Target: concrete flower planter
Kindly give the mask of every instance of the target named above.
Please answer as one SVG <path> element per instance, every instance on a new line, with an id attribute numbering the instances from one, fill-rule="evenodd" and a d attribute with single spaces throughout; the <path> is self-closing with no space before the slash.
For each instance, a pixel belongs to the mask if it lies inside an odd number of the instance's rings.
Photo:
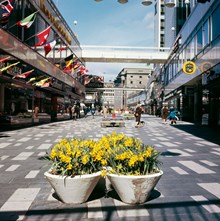
<path id="1" fill-rule="evenodd" d="M 99 180 L 101 176 L 101 172 L 85 175 L 80 175 L 72 177 L 68 177 L 64 176 L 54 175 L 49 172 L 45 172 L 44 174 L 46 178 L 55 191 L 56 193 L 62 201 L 62 202 L 72 204 L 78 204 L 86 202 Z"/>
<path id="2" fill-rule="evenodd" d="M 107 177 L 111 183 L 117 193 L 121 199 L 124 203 L 133 204 L 140 204 L 146 202 L 149 197 L 151 192 L 154 188 L 160 179 L 163 174 L 163 170 L 159 172 L 154 174 L 138 176 L 131 176 L 121 175 L 111 174 L 107 174 Z"/>

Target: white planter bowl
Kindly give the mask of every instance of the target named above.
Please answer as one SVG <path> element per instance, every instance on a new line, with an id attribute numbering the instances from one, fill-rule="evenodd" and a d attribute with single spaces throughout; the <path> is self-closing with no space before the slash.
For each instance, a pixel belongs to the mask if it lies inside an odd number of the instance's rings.
<path id="1" fill-rule="evenodd" d="M 121 199 L 124 203 L 133 204 L 140 204 L 146 202 L 150 195 L 152 190 L 153 190 L 156 185 L 163 174 L 163 170 L 159 172 L 154 174 L 138 176 L 131 176 L 121 175 L 111 174 L 107 174 L 107 177 L 111 183 L 117 193 Z"/>
<path id="2" fill-rule="evenodd" d="M 64 176 L 54 175 L 49 172 L 45 172 L 44 174 L 46 178 L 55 191 L 56 193 L 62 201 L 62 202 L 67 203 L 78 204 L 86 202 L 94 189 L 99 180 L 101 176 L 101 172 L 85 175 L 80 175 L 72 177 L 68 177 Z"/>

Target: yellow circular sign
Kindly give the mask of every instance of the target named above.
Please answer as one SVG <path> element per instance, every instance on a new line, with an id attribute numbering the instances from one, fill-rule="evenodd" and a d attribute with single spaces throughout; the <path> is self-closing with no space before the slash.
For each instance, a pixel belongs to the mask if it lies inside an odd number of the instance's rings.
<path id="1" fill-rule="evenodd" d="M 191 61 L 188 61 L 184 63 L 183 66 L 183 72 L 186 74 L 194 74 L 196 70 L 196 64 L 195 63 Z"/>

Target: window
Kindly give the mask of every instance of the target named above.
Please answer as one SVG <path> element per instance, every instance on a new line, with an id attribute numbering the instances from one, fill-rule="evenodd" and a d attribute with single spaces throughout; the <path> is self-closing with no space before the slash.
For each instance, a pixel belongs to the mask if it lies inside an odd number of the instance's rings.
<path id="1" fill-rule="evenodd" d="M 139 78 L 142 78 L 142 76 L 139 76 Z"/>
<path id="2" fill-rule="evenodd" d="M 142 81 L 139 81 L 139 84 L 142 84 Z"/>
<path id="3" fill-rule="evenodd" d="M 202 37 L 202 29 L 201 27 L 197 33 L 197 54 L 199 54 L 201 52 L 203 44 L 201 43 L 203 43 L 202 40 L 203 40 Z"/>
<path id="4" fill-rule="evenodd" d="M 209 27 L 209 20 L 208 20 L 204 23 L 203 28 L 203 40 L 204 40 L 203 44 L 204 48 L 208 43 L 209 45 L 210 39 L 209 32 L 210 34 Z"/>
<path id="5" fill-rule="evenodd" d="M 214 12 L 212 16 L 212 40 L 216 40 L 215 39 L 220 33 L 219 17 L 220 11 L 220 5 Z"/>
<path id="6" fill-rule="evenodd" d="M 133 81 L 130 81 L 130 84 L 133 84 Z"/>

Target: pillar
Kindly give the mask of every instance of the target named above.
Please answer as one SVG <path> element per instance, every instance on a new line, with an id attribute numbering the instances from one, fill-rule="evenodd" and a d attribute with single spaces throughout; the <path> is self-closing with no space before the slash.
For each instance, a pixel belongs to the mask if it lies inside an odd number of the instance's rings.
<path id="1" fill-rule="evenodd" d="M 57 96 L 52 94 L 51 97 L 51 121 L 57 121 Z"/>
<path id="2" fill-rule="evenodd" d="M 0 84 L 0 112 L 4 112 L 4 106 L 5 92 L 5 86 L 2 84 Z"/>

